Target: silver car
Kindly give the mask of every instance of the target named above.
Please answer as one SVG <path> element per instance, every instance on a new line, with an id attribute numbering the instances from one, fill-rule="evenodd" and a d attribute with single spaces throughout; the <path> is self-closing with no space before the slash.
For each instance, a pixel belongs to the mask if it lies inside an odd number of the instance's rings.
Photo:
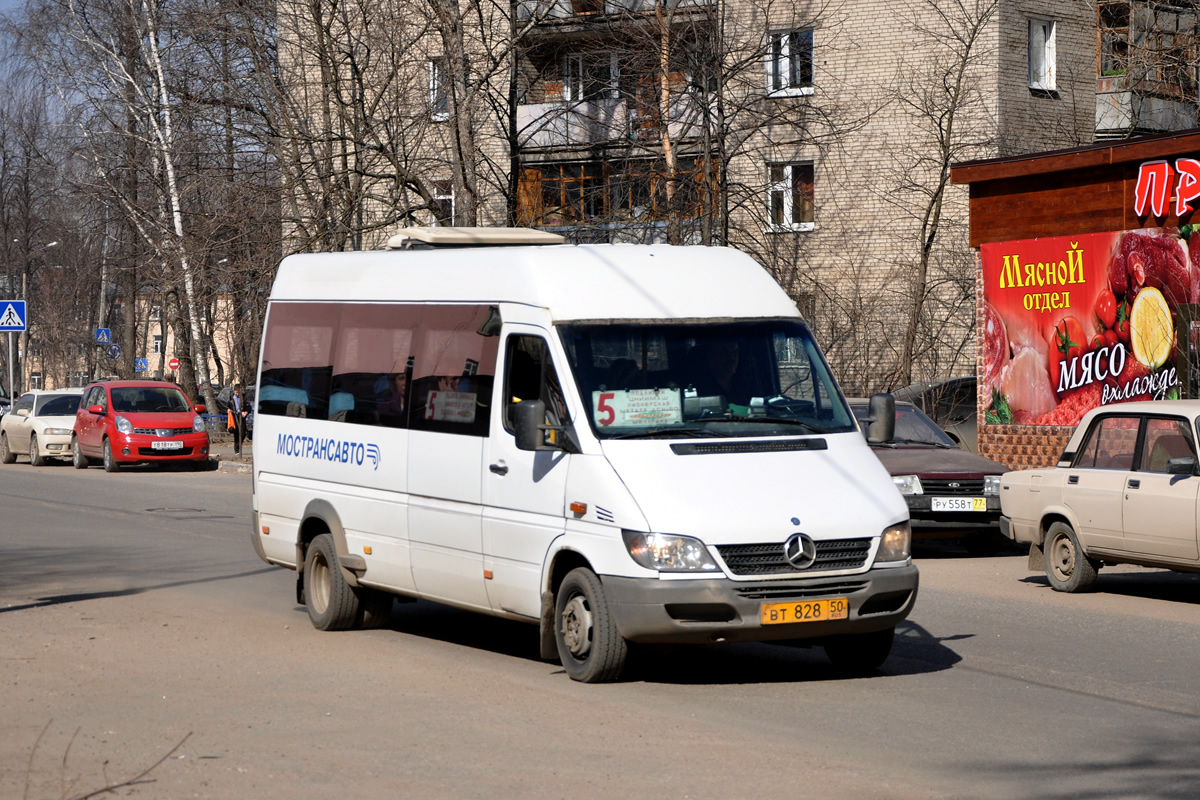
<path id="1" fill-rule="evenodd" d="M 82 389 L 63 389 L 54 391 L 34 390 L 20 396 L 10 412 L 0 418 L 0 463 L 11 464 L 15 462 L 18 454 L 27 454 L 32 466 L 43 466 L 48 458 L 71 459 L 71 438 Z"/>
<path id="2" fill-rule="evenodd" d="M 1066 592 L 1082 592 L 1093 588 L 1102 565 L 1120 563 L 1200 573 L 1197 506 L 1200 499 L 1200 473 L 1197 469 L 1197 422 L 1200 418 L 1200 400 L 1126 402 L 1095 408 L 1083 417 L 1055 467 L 1008 472 L 1001 477 L 1001 531 L 1016 542 L 1031 544 L 1031 567 L 1040 559 L 1052 589 Z"/>

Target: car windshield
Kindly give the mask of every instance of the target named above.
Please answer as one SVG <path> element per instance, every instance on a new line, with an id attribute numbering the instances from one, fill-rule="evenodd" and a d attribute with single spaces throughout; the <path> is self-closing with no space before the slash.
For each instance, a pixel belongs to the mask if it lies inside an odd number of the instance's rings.
<path id="1" fill-rule="evenodd" d="M 74 415 L 79 405 L 80 394 L 52 394 L 41 396 L 38 400 L 35 411 L 35 416 L 67 416 Z"/>
<path id="2" fill-rule="evenodd" d="M 896 403 L 896 414 L 895 431 L 892 442 L 899 444 L 914 444 L 944 447 L 957 447 L 948 435 L 924 414 L 912 405 Z M 867 418 L 869 414 L 869 404 L 865 402 L 853 402 L 852 407 L 854 415 L 859 420 L 865 436 L 867 429 Z"/>
<path id="3" fill-rule="evenodd" d="M 574 324 L 558 326 L 577 385 L 588 410 L 591 425 L 600 438 L 630 438 L 710 436 L 769 436 L 843 432 L 855 429 L 853 418 L 807 327 L 797 319 L 728 323 L 703 322 L 669 323 Z"/>
<path id="4" fill-rule="evenodd" d="M 111 389 L 113 411 L 119 413 L 174 412 L 186 412 L 190 410 L 190 406 L 186 398 L 178 388 L 170 387 L 124 387 Z"/>

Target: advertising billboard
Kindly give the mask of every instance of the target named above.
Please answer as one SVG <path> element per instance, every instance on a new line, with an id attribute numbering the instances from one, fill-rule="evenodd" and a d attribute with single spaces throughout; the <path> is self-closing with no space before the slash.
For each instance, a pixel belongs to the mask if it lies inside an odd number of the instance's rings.
<path id="1" fill-rule="evenodd" d="M 1180 325 L 1195 314 L 1181 314 L 1181 307 L 1200 303 L 1200 226 L 1185 225 L 1180 228 L 1147 228 L 1125 231 L 985 244 L 980 247 L 984 288 L 983 348 L 984 374 L 988 403 L 984 420 L 990 424 L 1043 425 L 1075 425 L 1086 412 L 1100 405 L 1136 400 L 1179 397 L 1180 381 L 1176 366 Z"/>

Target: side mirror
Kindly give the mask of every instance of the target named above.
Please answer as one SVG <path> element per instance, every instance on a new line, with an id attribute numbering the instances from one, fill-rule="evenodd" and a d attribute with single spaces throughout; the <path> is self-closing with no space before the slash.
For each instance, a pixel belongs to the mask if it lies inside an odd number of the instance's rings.
<path id="1" fill-rule="evenodd" d="M 895 428 L 895 397 L 889 393 L 877 393 L 870 396 L 869 407 L 867 438 L 869 442 L 888 442 L 894 438 Z"/>
<path id="2" fill-rule="evenodd" d="M 1192 456 L 1184 456 L 1182 457 L 1170 458 L 1167 463 L 1167 470 L 1169 474 L 1178 475 L 1190 475 L 1195 474 L 1196 466 L 1196 459 Z"/>
<path id="3" fill-rule="evenodd" d="M 561 449 L 555 445 L 546 443 L 545 431 L 559 431 L 563 429 L 544 424 L 546 412 L 544 401 L 539 400 L 517 402 L 512 408 L 517 448 L 525 451 L 556 450 Z"/>
<path id="4" fill-rule="evenodd" d="M 104 406 L 97 404 L 90 406 L 87 409 L 89 413 L 97 415 L 104 415 L 106 412 Z"/>
<path id="5" fill-rule="evenodd" d="M 19 417 L 26 417 L 30 416 L 30 410 L 22 408 L 15 411 L 15 415 Z"/>
<path id="6" fill-rule="evenodd" d="M 202 404 L 198 404 L 194 406 L 194 413 L 198 415 L 202 415 L 206 413 L 206 407 Z"/>

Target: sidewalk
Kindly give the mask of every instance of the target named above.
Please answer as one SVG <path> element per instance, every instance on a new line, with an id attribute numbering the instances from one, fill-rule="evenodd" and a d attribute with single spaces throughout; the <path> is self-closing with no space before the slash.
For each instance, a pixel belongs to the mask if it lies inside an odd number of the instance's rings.
<path id="1" fill-rule="evenodd" d="M 252 468 L 251 442 L 243 442 L 242 453 L 239 455 L 234 453 L 232 438 L 224 440 L 210 440 L 210 460 L 216 462 L 216 470 L 225 472 L 250 473 Z"/>

